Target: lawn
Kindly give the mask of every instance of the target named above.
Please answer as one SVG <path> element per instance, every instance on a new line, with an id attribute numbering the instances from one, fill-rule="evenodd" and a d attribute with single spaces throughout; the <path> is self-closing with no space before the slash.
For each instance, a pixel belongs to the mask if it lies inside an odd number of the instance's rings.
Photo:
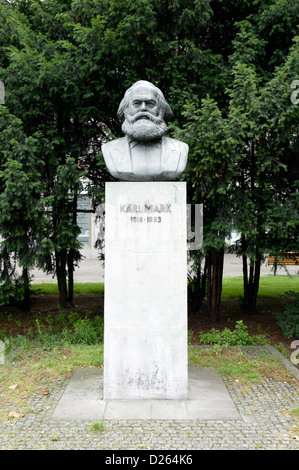
<path id="1" fill-rule="evenodd" d="M 299 277 L 294 275 L 290 276 L 280 275 L 275 276 L 273 275 L 267 275 L 260 278 L 258 297 L 261 298 L 272 297 L 276 297 L 281 295 L 287 291 L 292 291 L 299 292 Z M 224 278 L 223 281 L 222 298 L 239 298 L 243 296 L 243 277 L 232 277 L 228 278 Z"/>
<path id="2" fill-rule="evenodd" d="M 80 295 L 89 294 L 102 294 L 104 291 L 104 283 L 74 283 L 74 294 L 82 294 Z M 31 291 L 37 294 L 58 294 L 58 288 L 57 283 L 42 283 L 38 284 L 31 284 Z"/>
<path id="3" fill-rule="evenodd" d="M 280 295 L 287 291 L 293 290 L 291 291 L 299 292 L 299 276 L 270 275 L 260 277 L 260 285 L 258 297 L 275 297 Z M 243 277 L 230 277 L 223 280 L 222 298 L 240 298 L 243 294 Z M 74 294 L 100 294 L 104 292 L 104 283 L 75 283 L 74 288 Z M 39 284 L 32 284 L 31 288 L 33 291 L 47 294 L 58 294 L 58 288 L 56 283 L 43 283 Z"/>

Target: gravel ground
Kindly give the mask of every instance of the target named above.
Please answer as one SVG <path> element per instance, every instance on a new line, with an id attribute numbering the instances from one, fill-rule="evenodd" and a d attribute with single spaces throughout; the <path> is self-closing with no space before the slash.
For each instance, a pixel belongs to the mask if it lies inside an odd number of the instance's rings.
<path id="1" fill-rule="evenodd" d="M 299 437 L 294 434 L 294 427 L 297 419 L 297 433 L 298 431 L 298 420 L 291 411 L 299 408 L 298 375 L 294 369 L 294 380 L 284 382 L 265 377 L 262 381 L 247 388 L 242 387 L 234 380 L 227 377 L 222 378 L 241 416 L 239 420 L 108 420 L 100 424 L 97 430 L 92 421 L 57 421 L 52 418 L 53 412 L 63 394 L 69 379 L 59 379 L 49 391 L 49 395 L 33 396 L 29 405 L 30 410 L 23 418 L 11 420 L 0 425 L 0 450 L 73 450 L 150 450 L 258 450 L 299 450 Z M 253 348 L 248 354 L 256 355 L 257 349 Z M 259 351 L 265 352 L 262 346 Z"/>

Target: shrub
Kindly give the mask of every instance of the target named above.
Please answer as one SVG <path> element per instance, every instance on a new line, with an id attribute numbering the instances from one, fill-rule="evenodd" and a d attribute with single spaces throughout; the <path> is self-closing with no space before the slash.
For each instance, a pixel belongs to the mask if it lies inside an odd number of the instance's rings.
<path id="1" fill-rule="evenodd" d="M 67 318 L 62 315 L 60 319 L 65 318 L 64 326 L 62 330 L 52 325 L 47 326 L 42 324 L 36 318 L 37 334 L 37 338 L 39 343 L 49 347 L 56 345 L 79 344 L 97 344 L 103 341 L 104 333 L 104 320 L 99 315 L 91 319 L 85 318 L 80 318 L 78 314 L 74 312 Z"/>
<path id="2" fill-rule="evenodd" d="M 284 335 L 288 338 L 290 338 L 294 336 L 299 339 L 299 292 L 289 291 L 284 293 L 280 301 L 281 305 L 285 307 L 283 312 L 273 312 L 278 324 L 282 330 Z"/>
<path id="3" fill-rule="evenodd" d="M 98 343 L 103 341 L 104 329 L 104 325 L 102 317 L 96 317 L 92 320 L 88 319 L 80 319 L 74 322 L 73 327 L 74 325 L 74 331 L 70 337 L 70 342 L 73 344 L 87 344 L 89 345 Z"/>
<path id="4" fill-rule="evenodd" d="M 217 330 L 213 327 L 209 333 L 200 333 L 200 340 L 202 344 L 211 345 L 229 346 L 248 345 L 264 345 L 269 343 L 264 335 L 259 335 L 251 336 L 249 335 L 247 326 L 243 324 L 242 320 L 236 322 L 235 330 L 231 330 L 228 328 L 226 328 L 222 331 Z"/>
<path id="5" fill-rule="evenodd" d="M 5 284 L 0 284 L 0 305 L 17 305 L 17 306 L 21 305 L 23 300 L 24 300 L 24 285 L 21 281 L 17 280 L 16 279 L 14 284 L 10 284 L 4 283 Z"/>

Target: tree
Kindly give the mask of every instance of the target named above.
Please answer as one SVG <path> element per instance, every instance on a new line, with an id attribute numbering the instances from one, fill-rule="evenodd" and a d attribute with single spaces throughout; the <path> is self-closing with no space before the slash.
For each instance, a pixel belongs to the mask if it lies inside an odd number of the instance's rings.
<path id="1" fill-rule="evenodd" d="M 48 240 L 54 254 L 46 247 L 39 254 L 43 268 L 58 275 L 62 304 L 71 304 L 73 270 L 80 257 L 77 241 L 78 227 L 76 222 L 77 202 L 81 190 L 80 175 L 89 179 L 89 189 L 95 200 L 102 202 L 104 182 L 110 180 L 100 153 L 101 142 L 122 135 L 116 115 L 117 108 L 125 90 L 138 79 L 146 79 L 159 85 L 173 109 L 176 121 L 173 129 L 184 129 L 182 140 L 190 140 L 194 146 L 190 153 L 190 161 L 195 166 L 186 173 L 189 202 L 205 201 L 206 236 L 205 241 L 206 269 L 203 276 L 199 275 L 200 299 L 207 274 L 210 285 L 214 285 L 213 265 L 219 265 L 214 271 L 221 272 L 223 239 L 232 216 L 246 236 L 243 249 L 247 261 L 261 254 L 265 233 L 269 244 L 274 235 L 279 212 L 275 203 L 284 194 L 285 207 L 294 207 L 295 182 L 289 185 L 284 181 L 284 192 L 279 190 L 279 178 L 283 173 L 284 164 L 290 170 L 295 147 L 280 121 L 279 132 L 275 131 L 274 117 L 262 101 L 268 85 L 284 67 L 298 23 L 297 1 L 281 0 L 261 0 L 240 2 L 215 0 L 75 0 L 0 1 L 0 23 L 2 34 L 0 40 L 0 75 L 6 86 L 6 104 L 10 112 L 22 121 L 24 134 L 32 137 L 37 131 L 45 144 L 40 155 L 43 162 L 40 175 L 44 200 L 48 206 Z M 221 282 L 217 281 L 216 292 L 208 303 L 216 319 Z M 215 122 L 220 125 L 220 133 L 206 128 L 209 109 Z M 194 125 L 193 135 L 207 141 L 207 148 L 188 135 L 188 118 Z M 196 107 L 194 120 L 187 114 L 186 103 L 192 103 Z M 249 215 L 248 221 L 237 212 L 237 199 Z M 246 196 L 243 202 L 240 190 L 241 173 L 245 179 Z M 201 190 L 199 176 L 211 190 L 211 194 Z M 267 181 L 267 191 L 263 190 L 269 168 L 274 186 Z M 257 223 L 260 228 L 259 244 L 253 230 Z M 196 118 L 207 134 L 195 129 Z M 269 233 L 261 224 L 267 220 L 272 229 Z M 257 222 L 255 209 L 259 203 L 261 215 Z M 275 153 L 269 164 L 262 154 L 269 155 Z M 231 149 L 232 169 L 226 150 Z M 206 168 L 197 160 L 203 156 Z M 275 172 L 276 162 L 280 162 L 279 171 Z M 289 234 L 295 225 L 289 224 Z M 223 174 L 225 190 L 221 185 Z M 275 86 L 279 95 L 278 80 Z M 247 183 L 251 177 L 252 187 Z M 211 152 L 210 161 L 206 155 Z"/>
<path id="2" fill-rule="evenodd" d="M 248 20 L 239 24 L 239 31 L 234 41 L 234 52 L 229 58 L 231 66 L 231 83 L 227 93 L 229 100 L 227 108 L 222 115 L 216 102 L 207 107 L 208 101 L 202 99 L 201 108 L 195 96 L 184 108 L 183 114 L 186 122 L 181 133 L 176 127 L 176 135 L 188 141 L 191 150 L 188 170 L 186 175 L 196 200 L 204 202 L 204 247 L 207 248 L 204 275 L 200 271 L 202 257 L 198 256 L 197 272 L 194 282 L 202 288 L 199 280 L 207 278 L 208 286 L 208 305 L 212 321 L 218 321 L 217 306 L 219 306 L 221 290 L 222 256 L 225 235 L 230 228 L 236 228 L 241 234 L 239 253 L 243 260 L 244 306 L 246 310 L 255 311 L 259 283 L 261 262 L 268 250 L 287 248 L 293 250 L 297 242 L 298 212 L 295 208 L 296 202 L 298 173 L 295 169 L 295 151 L 298 145 L 298 111 L 289 105 L 289 85 L 298 68 L 297 40 L 283 64 L 272 73 L 272 80 L 263 85 L 263 77 L 258 77 L 255 65 L 265 40 L 256 36 L 254 28 Z M 279 220 L 283 212 L 288 215 Z M 198 295 L 202 300 L 202 292 L 198 291 Z M 214 282 L 210 276 L 215 273 Z M 282 229 L 282 220 L 286 221 Z M 222 166 L 219 172 L 219 162 Z"/>
<path id="3" fill-rule="evenodd" d="M 241 251 L 243 264 L 244 308 L 251 310 L 255 307 L 256 299 L 259 285 L 260 269 L 264 248 L 262 243 L 265 214 L 263 186 L 265 182 L 265 174 L 261 166 L 265 155 L 263 146 L 264 142 L 263 130 L 261 130 L 261 104 L 258 79 L 253 63 L 258 50 L 259 41 L 252 31 L 250 23 L 246 21 L 241 23 L 239 32 L 234 42 L 235 46 L 235 51 L 231 58 L 233 79 L 231 88 L 229 92 L 230 102 L 228 118 L 230 122 L 231 132 L 235 135 L 236 143 L 234 155 L 236 171 L 233 183 L 234 187 L 233 196 L 235 201 L 234 218 L 234 226 L 241 234 Z M 249 274 L 248 271 L 248 258 L 249 260 Z"/>
<path id="4" fill-rule="evenodd" d="M 286 252 L 298 252 L 298 228 L 299 218 L 298 209 L 299 163 L 298 119 L 299 113 L 298 102 L 293 99 L 293 85 L 298 72 L 299 64 L 298 52 L 299 48 L 299 37 L 296 36 L 284 63 L 277 68 L 272 78 L 263 89 L 263 100 L 268 113 L 268 139 L 271 144 L 271 150 L 279 159 L 279 165 L 272 180 L 272 185 L 275 189 L 269 204 L 269 216 L 267 221 L 266 242 L 268 251 L 276 255 Z"/>
<path id="5" fill-rule="evenodd" d="M 38 131 L 41 139 L 48 143 L 40 155 L 43 165 L 39 176 L 40 188 L 44 205 L 50 209 L 48 213 L 47 236 L 52 249 L 51 255 L 47 243 L 43 252 L 40 245 L 39 261 L 42 268 L 57 275 L 61 306 L 71 305 L 73 293 L 73 272 L 75 264 L 80 258 L 79 244 L 77 240 L 79 229 L 76 222 L 77 200 L 81 189 L 82 163 L 90 148 L 90 131 L 91 125 L 82 108 L 82 84 L 76 68 L 76 49 L 67 39 L 67 33 L 62 22 L 57 19 L 67 4 L 59 6 L 55 1 L 42 3 L 33 1 L 29 3 L 19 2 L 13 5 L 7 4 L 12 21 L 10 25 L 16 38 L 16 45 L 6 47 L 6 67 L 1 67 L 1 73 L 6 85 L 6 104 L 22 120 L 25 134 L 30 135 Z M 5 14 L 2 3 L 0 13 Z M 93 161 L 90 156 L 89 164 Z"/>
<path id="6" fill-rule="evenodd" d="M 49 235 L 54 247 L 55 272 L 56 272 L 59 290 L 60 301 L 60 305 L 65 307 L 73 305 L 73 286 L 74 282 L 73 278 L 74 264 L 81 260 L 81 256 L 80 251 L 81 245 L 78 240 L 80 230 L 77 224 L 77 205 L 78 197 L 82 189 L 82 174 L 73 158 L 68 157 L 65 162 L 56 169 L 56 180 L 50 195 L 44 200 L 49 201 L 49 206 L 51 209 L 50 221 L 51 219 L 51 231 Z"/>
<path id="7" fill-rule="evenodd" d="M 42 191 L 41 174 L 43 163 L 40 157 L 43 141 L 39 133 L 27 137 L 23 130 L 21 121 L 9 113 L 5 106 L 0 106 L 0 208 L 0 231 L 1 235 L 0 250 L 0 268 L 2 285 L 0 298 L 2 303 L 8 303 L 13 300 L 19 302 L 24 308 L 28 308 L 30 304 L 30 282 L 29 271 L 35 264 L 38 252 L 44 242 L 43 237 L 47 230 L 47 222 L 44 204 L 42 198 Z M 19 265 L 23 270 L 20 276 L 17 269 Z"/>
<path id="8" fill-rule="evenodd" d="M 208 310 L 211 321 L 215 324 L 219 319 L 219 307 L 221 298 L 225 236 L 229 234 L 231 228 L 229 188 L 234 168 L 234 163 L 231 157 L 234 141 L 230 134 L 230 130 L 215 101 L 210 98 L 202 99 L 201 106 L 193 102 L 186 105 L 183 113 L 187 124 L 181 129 L 176 129 L 176 137 L 180 139 L 183 135 L 190 147 L 190 151 L 186 176 L 189 182 L 189 199 L 194 203 L 202 203 L 204 208 L 203 251 L 205 255 L 205 265 L 203 278 L 207 283 L 207 294 Z M 199 257 L 197 268 L 199 269 L 203 258 Z"/>
<path id="9" fill-rule="evenodd" d="M 53 244 L 54 260 L 49 259 L 48 252 L 40 258 L 44 260 L 43 269 L 57 273 L 61 305 L 67 305 L 72 296 L 66 289 L 68 275 L 70 288 L 72 284 L 73 262 L 80 259 L 76 239 L 78 229 L 75 222 L 78 179 L 75 171 L 70 172 L 74 180 L 67 179 L 69 187 L 62 185 L 60 177 L 68 161 L 72 157 L 74 165 L 84 169 L 85 175 L 93 181 L 91 191 L 95 194 L 95 184 L 101 185 L 110 177 L 99 163 L 98 156 L 101 140 L 120 133 L 120 125 L 116 117 L 117 107 L 125 88 L 143 74 L 152 81 L 160 80 L 162 88 L 175 79 L 177 87 L 187 83 L 181 72 L 174 74 L 175 67 L 184 70 L 186 62 L 191 58 L 194 64 L 190 73 L 193 83 L 197 82 L 194 77 L 198 68 L 195 62 L 197 49 L 194 44 L 198 32 L 203 39 L 207 21 L 210 16 L 209 1 L 201 2 L 197 0 L 176 5 L 154 1 L 146 2 L 142 0 L 125 2 L 111 1 L 84 2 L 80 1 L 58 3 L 53 0 L 44 2 L 34 1 L 29 2 L 1 3 L 0 16 L 10 19 L 9 27 L 15 40 L 13 44 L 1 45 L 6 55 L 0 72 L 6 84 L 7 96 L 7 106 L 23 121 L 25 133 L 29 135 L 37 130 L 49 143 L 49 151 L 43 155 L 44 167 L 42 175 L 44 200 L 50 203 L 51 209 L 49 238 Z M 190 39 L 184 39 L 186 18 L 194 27 L 189 30 Z M 169 32 L 163 20 L 170 15 L 172 27 Z M 59 206 L 57 210 L 54 195 L 58 196 Z M 69 201 L 70 193 L 74 197 L 71 205 Z M 203 13 L 202 20 L 198 20 L 198 13 Z"/>
<path id="10" fill-rule="evenodd" d="M 273 244 L 273 221 L 286 190 L 283 183 L 286 177 L 286 171 L 289 167 L 287 154 L 298 134 L 294 127 L 295 121 L 295 110 L 288 112 L 289 104 L 286 100 L 280 108 L 280 121 L 285 124 L 279 127 L 275 124 L 278 116 L 273 117 L 273 100 L 281 102 L 281 91 L 272 84 L 277 82 L 277 73 L 282 78 L 278 68 L 275 73 L 272 81 L 263 87 L 255 69 L 255 57 L 259 49 L 257 45 L 260 41 L 254 33 L 252 26 L 249 22 L 243 22 L 240 26 L 240 32 L 235 39 L 235 52 L 231 57 L 233 76 L 232 86 L 229 92 L 230 100 L 228 117 L 232 133 L 236 139 L 235 158 L 236 170 L 233 182 L 235 207 L 233 213 L 235 228 L 241 233 L 240 248 L 239 252 L 242 256 L 243 266 L 244 300 L 244 306 L 246 310 L 254 311 L 256 307 L 256 301 L 259 285 L 261 263 L 268 250 L 273 250 L 274 246 L 269 243 L 271 236 Z M 285 121 L 290 113 L 293 117 L 288 120 L 289 129 L 286 136 Z M 284 95 L 289 85 L 284 80 L 279 82 L 284 90 Z M 287 177 L 290 185 L 292 178 L 292 170 Z M 288 68 L 288 57 L 282 69 Z M 290 228 L 292 216 L 287 224 Z M 272 230 L 270 231 L 270 220 L 272 220 Z M 291 72 L 295 73 L 294 63 Z M 282 238 L 280 234 L 279 238 L 281 247 Z M 271 99 L 269 93 L 271 86 Z"/>

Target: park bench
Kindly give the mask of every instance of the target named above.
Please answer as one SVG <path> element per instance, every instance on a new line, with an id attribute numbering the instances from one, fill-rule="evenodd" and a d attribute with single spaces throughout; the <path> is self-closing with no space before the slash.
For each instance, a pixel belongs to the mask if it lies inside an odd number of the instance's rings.
<path id="1" fill-rule="evenodd" d="M 288 252 L 287 253 L 283 253 L 279 255 L 275 256 L 276 255 L 269 255 L 268 258 L 268 265 L 273 265 L 276 263 L 275 262 L 280 265 L 299 265 L 299 253 Z"/>

